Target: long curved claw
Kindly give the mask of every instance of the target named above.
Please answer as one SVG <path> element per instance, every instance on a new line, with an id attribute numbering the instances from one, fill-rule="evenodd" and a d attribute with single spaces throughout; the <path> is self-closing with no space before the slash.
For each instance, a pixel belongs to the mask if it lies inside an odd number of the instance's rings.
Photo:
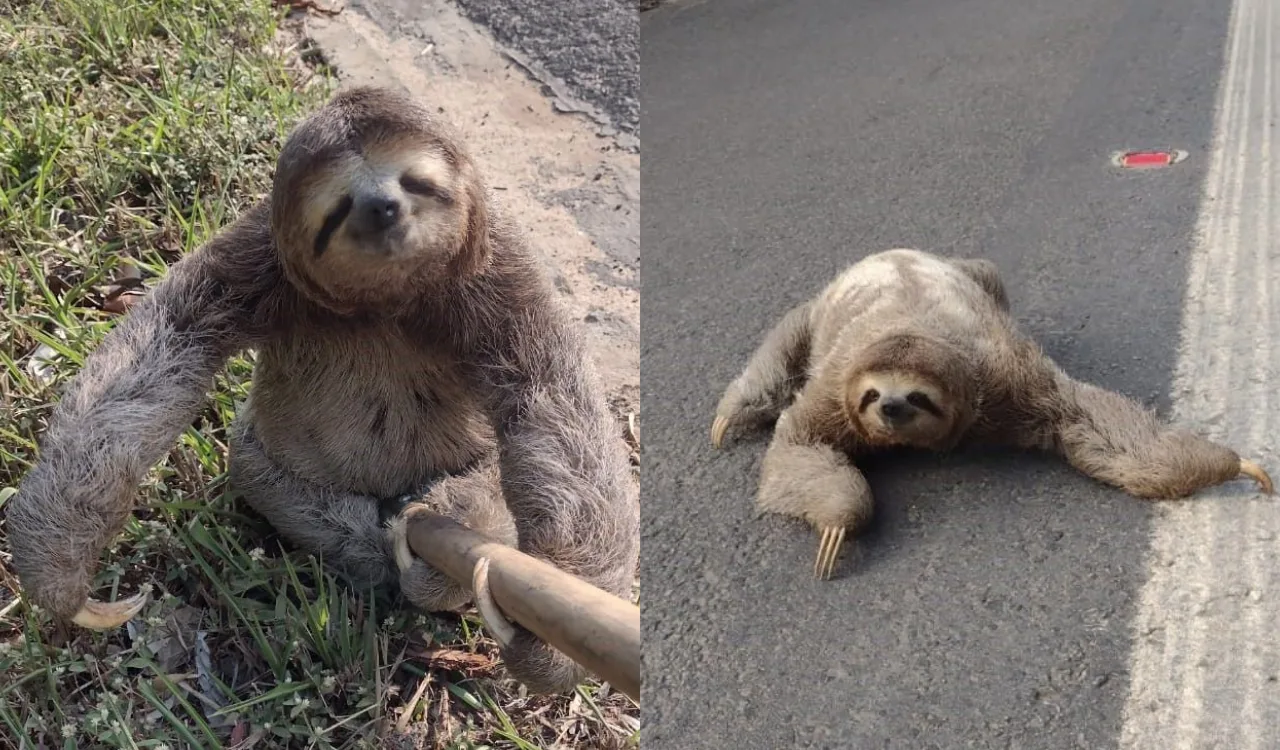
<path id="1" fill-rule="evenodd" d="M 130 620 L 142 609 L 148 598 L 144 592 L 129 598 L 112 602 L 102 602 L 89 598 L 72 619 L 73 623 L 81 627 L 94 630 L 107 630 L 117 628 Z"/>
<path id="2" fill-rule="evenodd" d="M 506 648 L 515 638 L 516 630 L 501 612 L 492 596 L 488 582 L 489 559 L 485 557 L 478 561 L 473 572 L 473 590 L 477 609 L 486 628 L 502 648 Z"/>
<path id="3" fill-rule="evenodd" d="M 829 579 L 833 571 L 838 554 L 846 534 L 846 527 L 824 527 L 821 532 L 821 537 L 817 557 L 815 561 L 814 574 L 820 581 Z"/>
<path id="4" fill-rule="evenodd" d="M 718 415 L 714 420 L 711 430 L 711 440 L 714 448 L 720 448 L 729 426 L 729 419 Z"/>
<path id="5" fill-rule="evenodd" d="M 1240 472 L 1242 476 L 1247 476 L 1257 481 L 1264 493 L 1269 495 L 1274 494 L 1274 488 L 1272 480 L 1268 473 L 1259 465 L 1251 460 L 1241 459 L 1240 464 Z"/>
<path id="6" fill-rule="evenodd" d="M 403 516 L 396 516 L 387 525 L 389 537 L 393 547 L 395 561 L 400 572 L 405 572 L 413 565 L 414 556 L 407 539 L 407 519 Z"/>

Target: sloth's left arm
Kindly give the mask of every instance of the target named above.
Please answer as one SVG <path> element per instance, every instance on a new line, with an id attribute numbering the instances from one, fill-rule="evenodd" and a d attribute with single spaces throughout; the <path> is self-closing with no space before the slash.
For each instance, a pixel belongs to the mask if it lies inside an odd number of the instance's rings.
<path id="1" fill-rule="evenodd" d="M 621 435 L 587 356 L 580 332 L 574 329 L 553 298 L 551 287 L 529 286 L 530 273 L 512 285 L 499 283 L 481 297 L 457 306 L 467 310 L 472 323 L 471 346 L 465 347 L 473 382 L 496 430 L 501 491 L 516 525 L 519 550 L 549 562 L 610 593 L 629 600 L 637 563 L 639 542 L 639 505 Z M 511 633 L 501 652 L 509 670 L 537 691 L 557 693 L 572 689 L 585 675 L 580 666 L 522 628 Z"/>
<path id="2" fill-rule="evenodd" d="M 639 503 L 622 437 L 586 351 L 583 338 L 557 303 L 552 286 L 540 282 L 531 261 L 507 261 L 466 301 L 453 306 L 468 319 L 457 324 L 472 331 L 463 350 L 471 362 L 470 372 L 497 434 L 502 492 L 516 523 L 520 550 L 547 560 L 605 590 L 629 599 L 638 555 Z"/>
<path id="3" fill-rule="evenodd" d="M 1142 498 L 1169 499 L 1186 497 L 1197 491 L 1245 475 L 1255 478 L 1269 494 L 1272 480 L 1253 462 L 1244 460 L 1232 450 L 1178 426 L 1161 421 L 1152 411 L 1126 396 L 1070 377 L 1054 364 L 1048 370 L 1054 384 L 1046 398 L 1034 400 L 1034 426 L 1044 442 L 1066 458 L 1073 467 L 1091 477 Z"/>

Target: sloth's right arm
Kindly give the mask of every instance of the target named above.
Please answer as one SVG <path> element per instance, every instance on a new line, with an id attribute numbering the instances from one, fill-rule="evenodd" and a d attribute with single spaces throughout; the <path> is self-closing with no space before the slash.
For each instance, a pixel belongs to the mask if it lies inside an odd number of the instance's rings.
<path id="1" fill-rule="evenodd" d="M 866 479 L 841 448 L 829 440 L 835 407 L 803 394 L 780 417 L 763 460 L 757 496 L 757 507 L 762 511 L 792 516 L 810 523 L 821 535 L 814 571 L 818 578 L 829 578 L 847 532 L 857 533 L 870 521 L 874 510 L 873 497 Z"/>
<path id="2" fill-rule="evenodd" d="M 730 428 L 747 428 L 760 425 L 777 418 L 803 383 L 809 360 L 811 333 L 811 303 L 807 302 L 793 308 L 768 332 L 742 372 L 727 388 L 718 405 L 713 423 L 711 437 L 714 446 L 719 448 Z"/>
<path id="3" fill-rule="evenodd" d="M 101 552 L 123 527 L 132 510 L 138 484 L 153 465 L 164 456 L 201 407 L 217 370 L 235 353 L 251 345 L 273 277 L 273 258 L 261 205 L 230 228 L 170 268 L 168 274 L 103 339 L 62 394 L 40 441 L 38 459 L 7 506 L 7 532 L 15 568 L 27 599 L 62 619 L 93 628 L 116 627 L 135 613 L 144 600 L 140 597 L 108 605 L 88 599 Z"/>

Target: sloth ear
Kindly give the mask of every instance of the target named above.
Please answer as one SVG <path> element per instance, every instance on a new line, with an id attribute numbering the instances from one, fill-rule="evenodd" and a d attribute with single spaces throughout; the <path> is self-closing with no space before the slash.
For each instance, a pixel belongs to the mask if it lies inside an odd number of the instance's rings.
<path id="1" fill-rule="evenodd" d="M 487 265 L 492 253 L 492 247 L 488 206 L 488 197 L 484 188 L 478 179 L 473 178 L 467 181 L 469 185 L 466 192 L 468 205 L 468 212 L 466 224 L 466 233 L 460 253 L 455 262 L 455 270 L 459 275 L 468 276 L 480 273 Z"/>

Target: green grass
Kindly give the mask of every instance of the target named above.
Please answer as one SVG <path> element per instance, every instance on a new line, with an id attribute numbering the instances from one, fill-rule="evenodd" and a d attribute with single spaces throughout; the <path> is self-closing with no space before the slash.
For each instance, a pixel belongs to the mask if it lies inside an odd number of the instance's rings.
<path id="1" fill-rule="evenodd" d="M 97 748 L 344 747 L 633 747 L 639 713 L 632 701 L 592 683 L 563 698 L 529 697 L 507 678 L 472 615 L 429 616 L 406 609 L 383 592 L 353 591 L 326 574 L 319 561 L 285 549 L 264 522 L 225 494 L 226 428 L 248 385 L 249 363 L 236 358 L 218 380 L 212 402 L 138 491 L 138 510 L 119 540 L 103 557 L 98 595 L 153 587 L 150 605 L 128 628 L 105 634 L 61 629 L 17 598 L 18 583 L 8 571 L 4 529 L 0 523 L 0 747 Z M 138 275 L 149 283 L 267 192 L 274 156 L 291 126 L 332 92 L 333 79 L 303 62 L 297 39 L 267 0 L 53 0 L 45 2 L 0 0 L 0 511 L 36 457 L 36 442 L 57 394 L 115 319 L 113 296 Z"/>

